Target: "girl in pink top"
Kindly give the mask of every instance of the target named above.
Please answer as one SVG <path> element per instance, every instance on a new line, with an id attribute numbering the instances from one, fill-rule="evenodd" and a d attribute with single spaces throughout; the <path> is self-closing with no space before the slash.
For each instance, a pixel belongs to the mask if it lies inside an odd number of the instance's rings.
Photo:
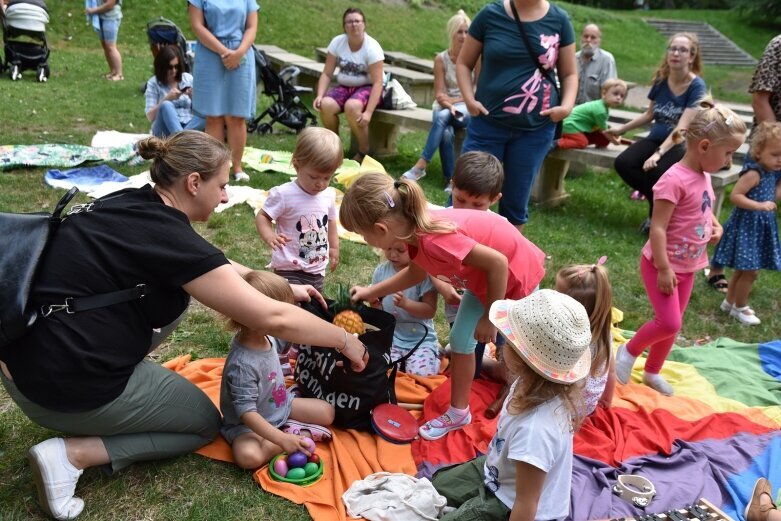
<path id="1" fill-rule="evenodd" d="M 534 291 L 544 276 L 544 254 L 504 218 L 490 212 L 452 209 L 430 210 L 423 191 L 415 182 L 404 180 L 395 181 L 387 174 L 369 173 L 357 178 L 345 195 L 340 210 L 340 221 L 345 228 L 361 234 L 369 245 L 384 249 L 400 239 L 407 244 L 411 263 L 392 277 L 368 288 L 359 286 L 352 288 L 353 301 L 373 301 L 415 285 L 430 275 L 448 282 L 464 293 L 450 334 L 452 383 L 451 406 L 443 415 L 422 425 L 419 433 L 424 439 L 433 440 L 470 423 L 469 398 L 475 367 L 474 349 L 477 342 L 494 342 L 497 331 L 488 318 L 488 310 L 494 301 L 504 299 L 520 299 Z"/>
<path id="2" fill-rule="evenodd" d="M 682 324 L 682 318 L 689 301 L 696 272 L 708 265 L 707 245 L 717 243 L 723 231 L 712 211 L 714 196 L 709 173 L 731 164 L 732 155 L 743 142 L 746 128 L 742 120 L 729 109 L 714 105 L 710 98 L 700 102 L 700 109 L 693 118 L 686 133 L 686 151 L 684 157 L 665 172 L 653 188 L 654 202 L 649 238 L 642 251 L 640 270 L 655 317 L 643 325 L 629 342 L 619 347 L 616 357 L 616 379 L 623 384 L 628 382 L 635 360 L 646 348 L 650 347 L 642 382 L 665 395 L 673 395 L 673 387 L 659 374 Z M 676 131 L 675 140 L 681 141 L 681 133 Z"/>

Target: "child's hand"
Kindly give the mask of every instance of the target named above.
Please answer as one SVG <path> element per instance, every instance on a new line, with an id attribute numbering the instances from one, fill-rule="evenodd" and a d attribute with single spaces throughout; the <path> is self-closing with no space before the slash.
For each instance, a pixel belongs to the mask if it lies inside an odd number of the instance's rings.
<path id="1" fill-rule="evenodd" d="M 710 245 L 714 245 L 718 244 L 723 234 L 723 227 L 714 225 L 712 229 L 712 233 L 709 242 Z"/>
<path id="2" fill-rule="evenodd" d="M 657 287 L 662 293 L 667 295 L 671 295 L 678 283 L 677 278 L 674 272 L 671 268 L 667 268 L 659 271 L 657 281 Z"/>
<path id="3" fill-rule="evenodd" d="M 407 305 L 408 305 L 409 301 L 402 292 L 396 292 L 393 296 L 393 302 L 395 306 L 402 309 L 406 309 Z"/>
<path id="4" fill-rule="evenodd" d="M 284 247 L 291 239 L 284 234 L 274 234 L 269 237 L 265 238 L 264 237 L 264 241 L 275 251 Z"/>
<path id="5" fill-rule="evenodd" d="M 613 133 L 609 131 L 603 131 L 602 133 L 604 137 L 608 139 L 611 143 L 615 145 L 619 145 L 621 142 L 620 138 L 614 133 Z"/>
<path id="6" fill-rule="evenodd" d="M 442 294 L 443 298 L 446 304 L 451 305 L 459 305 L 461 301 L 462 296 L 456 289 L 449 285 L 450 290 Z"/>
<path id="7" fill-rule="evenodd" d="M 370 301 L 370 289 L 366 287 L 362 286 L 354 286 L 350 289 L 351 301 L 355 304 L 365 301 Z"/>
<path id="8" fill-rule="evenodd" d="M 495 342 L 496 338 L 497 329 L 489 320 L 488 316 L 483 315 L 478 322 L 475 329 L 474 338 L 479 342 L 487 343 L 491 342 Z"/>
<path id="9" fill-rule="evenodd" d="M 773 201 L 769 201 L 765 202 L 759 203 L 759 208 L 761 211 L 765 211 L 770 212 L 775 211 L 777 207 L 776 203 Z"/>
<path id="10" fill-rule="evenodd" d="M 293 452 L 300 451 L 307 455 L 308 458 L 311 454 L 308 450 L 309 446 L 307 442 L 304 441 L 302 436 L 286 433 L 279 444 L 282 449 L 289 454 L 292 454 Z"/>
<path id="11" fill-rule="evenodd" d="M 339 250 L 331 247 L 329 250 L 329 265 L 330 271 L 334 271 L 338 265 L 340 259 Z"/>

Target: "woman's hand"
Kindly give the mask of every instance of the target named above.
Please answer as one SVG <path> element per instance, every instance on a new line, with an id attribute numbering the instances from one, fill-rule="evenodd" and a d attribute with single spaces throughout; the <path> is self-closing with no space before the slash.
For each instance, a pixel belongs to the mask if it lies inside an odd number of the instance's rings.
<path id="1" fill-rule="evenodd" d="M 182 92 L 177 88 L 179 87 L 172 87 L 169 92 L 165 95 L 164 100 L 168 101 L 172 101 L 178 99 L 182 94 Z"/>
<path id="2" fill-rule="evenodd" d="M 364 370 L 369 360 L 368 350 L 361 340 L 359 339 L 357 335 L 346 334 L 346 340 L 345 347 L 340 350 L 340 353 L 350 360 L 351 364 L 351 369 L 356 372 L 360 372 Z"/>
<path id="3" fill-rule="evenodd" d="M 313 104 L 313 108 L 318 111 L 320 111 L 322 100 L 322 96 L 318 96 L 314 99 Z"/>
<path id="4" fill-rule="evenodd" d="M 293 452 L 300 451 L 304 453 L 307 457 L 311 455 L 309 451 L 309 446 L 308 442 L 303 442 L 304 438 L 301 436 L 293 434 L 284 433 L 279 445 L 288 454 L 292 454 Z"/>
<path id="5" fill-rule="evenodd" d="M 540 111 L 540 116 L 548 116 L 552 121 L 557 123 L 562 120 L 570 114 L 571 109 L 563 106 L 555 106 L 557 107 L 552 107 L 546 110 Z"/>
<path id="6" fill-rule="evenodd" d="M 319 291 L 310 285 L 290 284 L 294 297 L 295 302 L 309 302 L 313 299 L 320 304 L 323 309 L 327 309 L 327 303 Z"/>
<path id="7" fill-rule="evenodd" d="M 674 272 L 671 268 L 664 268 L 666 269 L 659 270 L 657 280 L 657 287 L 663 294 L 667 295 L 671 295 L 678 284 L 677 278 Z"/>
<path id="8" fill-rule="evenodd" d="M 497 329 L 491 322 L 487 315 L 483 315 L 478 322 L 475 329 L 474 338 L 479 342 L 487 343 L 496 341 Z"/>
<path id="9" fill-rule="evenodd" d="M 471 116 L 476 117 L 482 115 L 489 115 L 489 111 L 483 105 L 480 101 L 475 100 L 470 102 L 465 102 L 468 111 Z"/>
<path id="10" fill-rule="evenodd" d="M 228 50 L 221 55 L 222 62 L 225 68 L 229 70 L 233 70 L 238 68 L 241 64 L 244 55 L 236 50 Z"/>
<path id="11" fill-rule="evenodd" d="M 659 152 L 654 152 L 643 164 L 643 171 L 649 171 L 653 169 L 657 166 L 658 162 L 661 158 L 661 154 Z"/>
<path id="12" fill-rule="evenodd" d="M 372 117 L 372 113 L 366 111 L 361 113 L 358 117 L 356 121 L 360 127 L 368 127 Z"/>

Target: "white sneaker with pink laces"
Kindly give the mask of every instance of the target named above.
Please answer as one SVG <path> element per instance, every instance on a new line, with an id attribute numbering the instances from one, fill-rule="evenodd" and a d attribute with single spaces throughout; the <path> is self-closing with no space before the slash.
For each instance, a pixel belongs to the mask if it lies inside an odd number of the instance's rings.
<path id="1" fill-rule="evenodd" d="M 451 431 L 459 429 L 471 423 L 471 413 L 469 412 L 464 416 L 458 420 L 454 420 L 450 417 L 448 411 L 442 415 L 429 421 L 419 428 L 419 433 L 422 438 L 431 441 L 441 438 Z"/>

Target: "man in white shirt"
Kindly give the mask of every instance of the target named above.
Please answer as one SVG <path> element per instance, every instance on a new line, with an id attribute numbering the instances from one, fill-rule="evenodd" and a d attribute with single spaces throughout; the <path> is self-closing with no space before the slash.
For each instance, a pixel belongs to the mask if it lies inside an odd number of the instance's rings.
<path id="1" fill-rule="evenodd" d="M 600 48 L 601 40 L 601 32 L 597 24 L 587 24 L 583 29 L 581 37 L 581 49 L 576 53 L 577 69 L 579 82 L 576 105 L 601 98 L 601 87 L 603 82 L 608 79 L 617 77 L 615 59 L 611 53 Z"/>

